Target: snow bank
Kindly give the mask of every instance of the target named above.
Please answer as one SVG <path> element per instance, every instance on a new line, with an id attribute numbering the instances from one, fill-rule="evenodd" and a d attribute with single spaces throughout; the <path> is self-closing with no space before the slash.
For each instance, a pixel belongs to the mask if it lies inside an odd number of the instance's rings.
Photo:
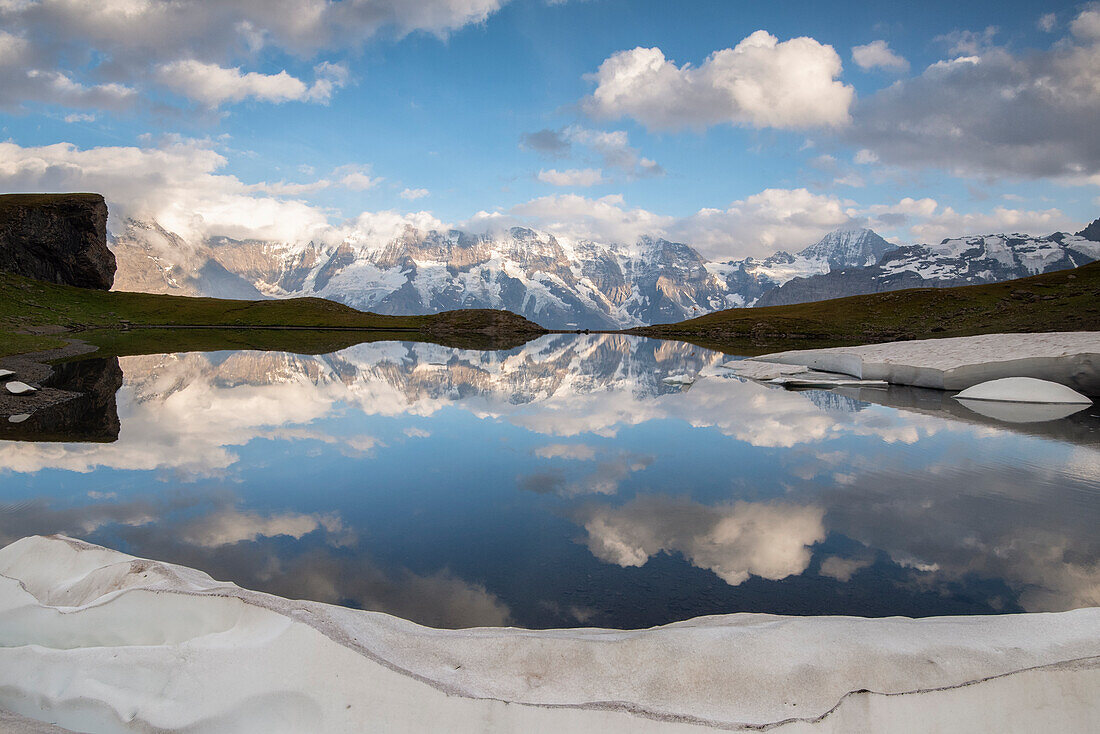
<path id="1" fill-rule="evenodd" d="M 1100 332 L 1055 332 L 1032 334 L 994 334 L 977 336 L 909 341 L 825 349 L 790 351 L 755 357 L 757 361 L 802 365 L 818 370 L 842 373 L 864 379 L 886 380 L 891 383 L 949 390 L 962 390 L 983 382 L 1006 377 L 1028 377 L 1062 383 L 1086 395 L 1100 395 Z"/>
<path id="2" fill-rule="evenodd" d="M 584 629 L 540 631 L 500 628 L 448 631 L 425 628 L 391 616 L 275 597 L 216 581 L 196 570 L 137 558 L 66 538 L 27 537 L 0 550 L 0 708 L 81 731 L 296 732 L 677 732 L 768 728 L 779 732 L 902 731 L 978 731 L 1090 731 L 1100 711 L 1100 608 L 1045 614 L 923 619 L 722 615 L 639 631 Z"/>
<path id="3" fill-rule="evenodd" d="M 998 379 L 980 383 L 961 392 L 954 397 L 961 399 L 1026 403 L 1063 404 L 1091 404 L 1092 400 L 1064 385 L 1049 381 L 1026 377 L 1011 377 Z"/>
<path id="4" fill-rule="evenodd" d="M 792 365 L 763 362 L 750 359 L 722 363 L 721 367 L 735 372 L 738 376 L 761 381 L 774 379 L 783 376 L 794 375 L 810 371 L 808 367 L 801 365 Z"/>

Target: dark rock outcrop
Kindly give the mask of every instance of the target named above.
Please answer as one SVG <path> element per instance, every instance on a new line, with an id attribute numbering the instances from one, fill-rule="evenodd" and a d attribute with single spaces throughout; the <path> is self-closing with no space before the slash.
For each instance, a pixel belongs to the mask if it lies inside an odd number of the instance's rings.
<path id="1" fill-rule="evenodd" d="M 18 194 L 0 195 L 0 269 L 44 281 L 86 288 L 108 290 L 112 287 L 116 266 L 115 256 L 107 247 L 106 232 L 107 208 L 102 195 L 86 193 L 68 194 Z"/>

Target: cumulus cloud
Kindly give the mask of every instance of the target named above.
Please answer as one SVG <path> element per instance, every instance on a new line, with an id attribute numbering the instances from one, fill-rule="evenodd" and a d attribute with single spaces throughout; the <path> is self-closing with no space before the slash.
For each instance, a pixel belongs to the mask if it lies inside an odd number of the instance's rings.
<path id="1" fill-rule="evenodd" d="M 142 2 L 115 1 L 101 2 L 0 2 L 0 99 L 0 105 L 17 106 L 33 100 L 72 106 L 108 107 L 118 103 L 101 94 L 60 95 L 40 83 L 27 83 L 28 71 L 69 79 L 79 72 L 128 86 L 164 83 L 206 105 L 249 98 L 272 101 L 297 100 L 323 102 L 346 80 L 338 65 L 324 62 L 315 70 L 317 80 L 308 85 L 285 72 L 271 74 L 237 69 L 238 61 L 254 61 L 261 50 L 278 50 L 300 58 L 311 58 L 321 52 L 350 52 L 382 33 L 399 36 L 422 31 L 442 37 L 467 25 L 483 22 L 507 0 L 344 0 L 275 0 L 261 4 L 250 0 Z"/>
<path id="2" fill-rule="evenodd" d="M 909 62 L 890 48 L 885 40 L 875 40 L 868 44 L 852 47 L 852 58 L 859 67 L 865 70 L 878 68 L 898 72 L 909 71 Z"/>
<path id="3" fill-rule="evenodd" d="M 236 102 L 247 98 L 276 103 L 292 101 L 328 102 L 335 90 L 345 84 L 348 76 L 346 66 L 328 63 L 317 66 L 317 79 L 309 85 L 283 70 L 275 74 L 264 74 L 256 72 L 242 72 L 240 67 L 226 68 L 216 64 L 187 59 L 161 65 L 158 70 L 158 79 L 165 87 L 213 109 L 227 102 Z"/>
<path id="4" fill-rule="evenodd" d="M 566 194 L 537 198 L 512 208 L 510 212 L 512 216 L 532 224 L 575 239 L 588 239 L 632 245 L 643 235 L 661 232 L 673 219 L 638 208 L 627 208 L 621 195 L 615 194 L 593 199 L 574 194 Z"/>
<path id="5" fill-rule="evenodd" d="M 404 188 L 400 194 L 400 198 L 411 201 L 427 197 L 430 195 L 430 191 L 425 188 Z"/>
<path id="6" fill-rule="evenodd" d="M 721 124 L 794 129 L 841 126 L 847 123 L 854 90 L 837 79 L 843 67 L 839 56 L 833 48 L 806 36 L 781 42 L 774 36 L 760 29 L 733 47 L 713 52 L 700 66 L 674 64 L 659 48 L 637 48 L 616 53 L 603 62 L 593 77 L 598 87 L 582 104 L 589 114 L 602 118 L 629 117 L 654 130 L 700 129 Z"/>
<path id="7" fill-rule="evenodd" d="M 327 211 L 296 198 L 310 192 L 336 187 L 359 191 L 375 187 L 379 181 L 366 166 L 348 165 L 335 168 L 328 177 L 305 183 L 267 182 L 248 184 L 222 171 L 229 161 L 210 141 L 168 137 L 149 147 L 111 146 L 83 149 L 69 143 L 24 148 L 12 142 L 0 142 L 0 188 L 11 191 L 100 191 L 109 202 L 111 231 L 120 231 L 126 218 L 150 219 L 187 240 L 199 240 L 211 236 L 266 239 L 287 242 L 309 241 L 338 242 L 348 237 L 367 242 L 378 231 L 391 238 L 407 224 L 442 226 L 439 221 L 421 214 L 401 215 L 394 212 L 364 213 L 342 224 L 331 224 Z"/>
<path id="8" fill-rule="evenodd" d="M 809 565 L 812 545 L 825 539 L 824 510 L 817 506 L 780 503 L 737 502 L 730 505 L 707 506 L 689 500 L 647 495 L 619 507 L 590 506 L 581 510 L 577 519 L 587 532 L 587 547 L 599 559 L 625 567 L 644 565 L 650 557 L 662 551 L 681 553 L 694 566 L 711 570 L 730 585 L 742 584 L 751 576 L 777 580 L 802 573 Z"/>
<path id="9" fill-rule="evenodd" d="M 882 229 L 892 229 L 904 232 L 909 241 L 920 243 L 937 243 L 948 237 L 1000 233 L 1048 234 L 1058 231 L 1075 231 L 1081 224 L 1057 208 L 1042 210 L 1014 209 L 998 205 L 988 212 L 960 212 L 949 206 L 943 206 L 931 198 L 914 199 L 907 197 L 893 204 L 873 205 L 860 210 L 867 224 Z"/>
<path id="10" fill-rule="evenodd" d="M 1046 50 L 1018 53 L 993 45 L 995 28 L 979 33 L 957 33 L 946 39 L 954 56 L 929 66 L 918 76 L 898 82 L 861 101 L 853 113 L 854 123 L 843 135 L 846 140 L 877 155 L 882 162 L 900 166 L 941 168 L 960 176 L 1050 177 L 1073 183 L 1100 182 L 1100 129 L 1093 123 L 1100 118 L 1100 10 L 1087 8 L 1074 17 L 1069 34 Z"/>
<path id="11" fill-rule="evenodd" d="M 543 130 L 521 136 L 521 146 L 550 157 L 563 158 L 578 153 L 587 160 L 598 160 L 602 168 L 623 174 L 630 178 L 640 178 L 663 175 L 665 170 L 655 161 L 642 156 L 638 150 L 630 144 L 628 132 L 620 130 L 606 131 L 587 128 L 577 125 L 571 125 L 559 130 Z M 602 180 L 603 172 L 593 167 L 583 169 L 572 169 L 574 173 L 599 173 Z M 591 185 L 587 184 L 555 184 L 560 185 Z M 540 171 L 540 180 L 544 180 Z"/>
<path id="12" fill-rule="evenodd" d="M 832 195 L 816 194 L 804 188 L 794 189 L 769 189 L 732 203 L 724 209 L 704 209 L 677 222 L 670 230 L 670 235 L 681 241 L 689 242 L 706 256 L 723 259 L 738 257 L 767 255 L 781 249 L 800 249 L 817 240 L 824 233 L 852 220 L 851 204 Z"/>
<path id="13" fill-rule="evenodd" d="M 561 187 L 588 187 L 605 182 L 602 171 L 598 169 L 589 168 L 587 169 L 570 169 L 566 170 L 548 169 L 543 169 L 538 172 L 537 179 L 542 182 Z"/>

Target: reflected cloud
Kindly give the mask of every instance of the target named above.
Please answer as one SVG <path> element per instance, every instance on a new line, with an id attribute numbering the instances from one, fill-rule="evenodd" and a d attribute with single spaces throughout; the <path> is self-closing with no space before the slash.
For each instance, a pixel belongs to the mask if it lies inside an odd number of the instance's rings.
<path id="1" fill-rule="evenodd" d="M 346 545 L 354 542 L 354 534 L 350 532 L 336 514 L 314 514 L 284 513 L 263 515 L 259 513 L 231 508 L 226 508 L 182 524 L 175 530 L 183 542 L 210 548 L 263 538 L 285 536 L 298 540 L 307 534 L 324 529 L 333 539 L 334 545 Z"/>
<path id="2" fill-rule="evenodd" d="M 241 586 L 291 598 L 301 598 L 390 613 L 422 624 L 451 628 L 507 624 L 512 620 L 508 607 L 481 584 L 467 582 L 445 569 L 421 575 L 401 566 L 384 567 L 357 547 L 357 538 L 337 513 L 309 514 L 289 512 L 263 513 L 238 507 L 234 498 L 226 495 L 182 496 L 63 506 L 43 500 L 0 506 L 0 545 L 5 545 L 27 535 L 60 533 L 132 552 L 137 555 L 202 569 L 217 579 L 233 581 Z"/>
<path id="3" fill-rule="evenodd" d="M 583 444 L 552 444 L 540 447 L 534 450 L 534 455 L 539 457 L 548 459 L 557 458 L 570 460 L 583 461 L 593 460 L 596 455 L 596 450 L 591 446 Z"/>
<path id="4" fill-rule="evenodd" d="M 385 444 L 371 435 L 330 435 L 318 422 L 354 411 L 369 416 L 431 416 L 446 408 L 456 408 L 483 419 L 505 422 L 545 436 L 615 436 L 623 428 L 657 420 L 680 420 L 700 428 L 710 428 L 754 446 L 781 448 L 818 443 L 849 435 L 877 437 L 884 441 L 910 443 L 952 426 L 950 422 L 932 417 L 916 420 L 840 395 L 816 391 L 796 393 L 744 381 L 718 368 L 726 356 L 686 344 L 612 335 L 551 335 L 506 352 L 479 352 L 419 343 L 382 342 L 358 345 L 330 355 L 305 356 L 268 352 L 194 353 L 121 358 L 125 382 L 119 393 L 120 439 L 109 446 L 0 442 L 0 466 L 23 474 L 49 468 L 88 473 L 99 467 L 133 470 L 172 470 L 185 480 L 214 476 L 239 463 L 239 449 L 256 439 L 311 440 L 338 446 L 351 455 L 367 456 Z M 587 454 L 583 444 L 554 443 L 535 450 L 538 457 L 584 460 Z M 686 373 L 696 380 L 689 392 L 663 383 L 664 377 Z M 406 437 L 429 438 L 430 430 L 407 426 Z"/>
<path id="5" fill-rule="evenodd" d="M 575 479 L 569 481 L 565 471 L 559 468 L 540 470 L 517 478 L 518 486 L 522 489 L 542 494 L 554 494 L 564 497 L 574 497 L 593 494 L 613 495 L 618 492 L 620 484 L 631 474 L 648 468 L 654 461 L 656 457 L 628 452 L 598 452 L 595 448 L 583 445 L 571 445 L 556 444 L 536 449 L 533 453 L 540 458 L 561 459 L 587 462 L 596 460 L 597 456 L 605 456 L 595 464 L 594 469 L 586 472 Z"/>
<path id="6" fill-rule="evenodd" d="M 1100 525 L 1100 513 L 1093 498 L 1100 489 L 1100 473 L 1092 473 L 1074 482 L 1061 473 L 1061 467 L 1044 468 L 1035 466 L 987 467 L 943 466 L 938 472 L 893 476 L 888 485 L 875 473 L 861 474 L 851 484 L 814 497 L 828 508 L 826 520 L 831 532 L 837 532 L 888 554 L 897 563 L 935 576 L 939 582 L 972 578 L 1003 579 L 1018 595 L 1018 602 L 1026 611 L 1059 611 L 1100 604 L 1100 538 L 1094 530 Z M 1087 452 L 1096 461 L 1097 452 Z"/>
<path id="7" fill-rule="evenodd" d="M 812 555 L 811 546 L 825 539 L 824 509 L 810 505 L 738 502 L 729 505 L 707 506 L 685 499 L 649 496 L 639 498 L 619 507 L 593 505 L 580 510 L 577 519 L 587 533 L 587 547 L 599 559 L 625 567 L 641 566 L 659 552 L 679 552 L 694 566 L 711 570 L 730 585 L 740 585 L 752 575 L 775 580 L 802 573 L 808 567 Z"/>

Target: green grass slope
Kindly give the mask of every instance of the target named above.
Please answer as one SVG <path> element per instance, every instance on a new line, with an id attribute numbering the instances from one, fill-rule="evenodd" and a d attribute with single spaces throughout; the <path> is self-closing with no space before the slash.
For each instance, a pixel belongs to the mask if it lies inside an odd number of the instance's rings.
<path id="1" fill-rule="evenodd" d="M 764 348 L 794 348 L 995 333 L 1100 330 L 1100 261 L 1079 268 L 998 283 L 950 288 L 912 289 L 786 306 L 731 309 L 676 323 L 631 329 L 629 333 L 665 339 L 678 339 L 730 352 L 759 353 Z"/>
<path id="2" fill-rule="evenodd" d="M 522 317 L 504 311 L 486 310 L 463 310 L 423 316 L 389 316 L 360 311 L 339 303 L 317 298 L 250 301 L 91 290 L 42 282 L 0 271 L 0 356 L 61 345 L 57 339 L 41 335 L 53 331 L 94 331 L 105 339 L 117 338 L 103 332 L 113 330 L 155 328 L 161 338 L 171 329 L 292 330 L 354 330 L 401 333 L 406 336 L 430 337 L 429 341 L 480 343 L 482 337 L 520 343 L 545 331 Z M 199 337 L 192 334 L 191 339 L 217 340 L 216 336 Z M 282 341 L 305 338 L 286 335 Z"/>

